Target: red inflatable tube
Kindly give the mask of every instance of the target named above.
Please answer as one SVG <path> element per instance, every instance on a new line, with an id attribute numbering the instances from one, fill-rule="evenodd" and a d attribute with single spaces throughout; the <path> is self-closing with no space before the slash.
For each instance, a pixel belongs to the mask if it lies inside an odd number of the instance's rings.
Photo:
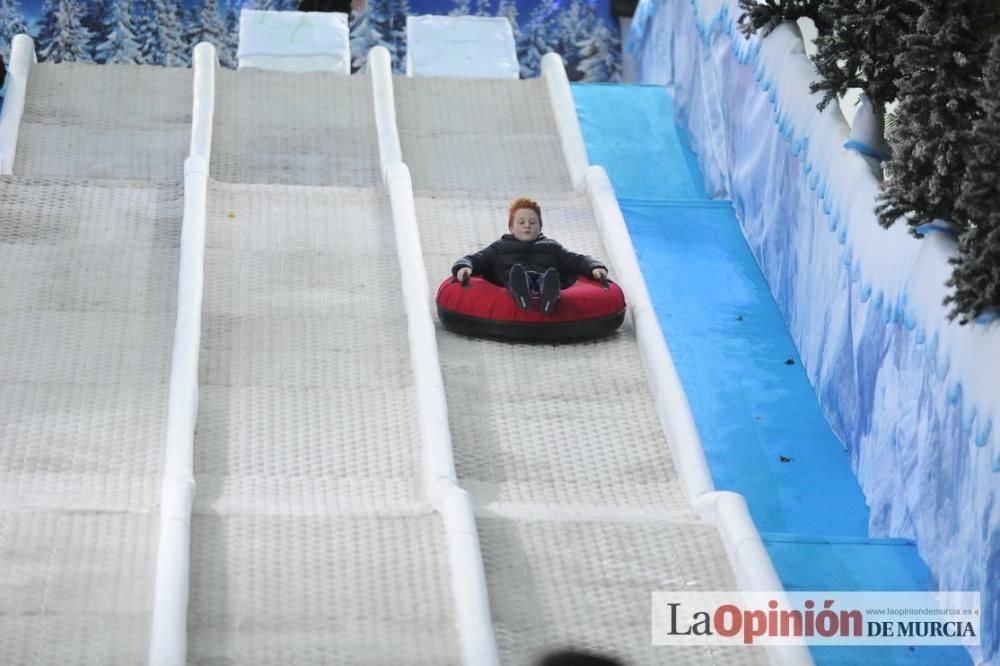
<path id="1" fill-rule="evenodd" d="M 572 341 L 602 337 L 612 333 L 623 323 L 626 307 L 624 294 L 618 285 L 609 281 L 606 289 L 597 281 L 580 276 L 574 284 L 562 290 L 560 298 L 553 314 L 545 315 L 539 310 L 537 295 L 528 311 L 519 309 L 506 289 L 479 277 L 472 277 L 465 286 L 450 276 L 439 286 L 436 299 L 439 318 L 447 329 L 463 335 L 503 340 L 549 342 Z"/>

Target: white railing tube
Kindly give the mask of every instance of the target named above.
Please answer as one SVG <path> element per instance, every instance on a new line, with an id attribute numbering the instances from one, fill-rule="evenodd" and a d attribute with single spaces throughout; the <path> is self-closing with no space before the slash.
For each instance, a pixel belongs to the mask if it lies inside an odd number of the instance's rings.
<path id="1" fill-rule="evenodd" d="M 546 84 L 557 130 L 559 135 L 568 172 L 575 191 L 583 191 L 585 187 L 585 176 L 589 162 L 564 65 L 560 55 L 551 51 L 543 56 L 541 64 L 541 75 Z"/>
<path id="2" fill-rule="evenodd" d="M 14 35 L 11 45 L 11 56 L 6 81 L 6 91 L 0 116 L 0 175 L 13 175 L 19 131 L 26 98 L 27 85 L 32 65 L 37 62 L 33 41 L 27 34 Z"/>
<path id="3" fill-rule="evenodd" d="M 410 353 L 417 395 L 423 455 L 425 487 L 432 505 L 441 514 L 446 530 L 454 605 L 464 664 L 468 666 L 490 666 L 500 663 L 492 623 L 485 573 L 471 498 L 457 484 L 447 406 L 434 326 L 428 309 L 429 291 L 417 225 L 409 169 L 398 161 L 385 169 L 386 184 L 389 193 L 401 272 L 404 302 L 407 315 Z"/>
<path id="4" fill-rule="evenodd" d="M 554 53 L 543 57 L 543 76 L 547 79 L 555 119 L 563 145 L 565 159 L 575 186 L 588 192 L 604 245 L 628 302 L 643 363 L 661 425 L 672 453 L 674 464 L 688 500 L 704 519 L 718 528 L 741 589 L 780 592 L 783 587 L 742 496 L 735 493 L 716 491 L 688 400 L 654 310 L 627 227 L 611 183 L 604 169 L 599 166 L 589 166 L 570 89 L 561 58 Z M 768 659 L 776 666 L 814 663 L 806 647 L 768 647 Z"/>
<path id="5" fill-rule="evenodd" d="M 402 162 L 401 149 L 396 119 L 392 78 L 391 56 L 385 47 L 377 46 L 370 49 L 367 61 L 373 89 L 375 122 L 379 147 L 380 165 L 383 182 L 387 187 L 387 170 L 390 165 Z"/>
<path id="6" fill-rule="evenodd" d="M 688 498 L 692 502 L 701 494 L 714 491 L 715 487 L 687 398 L 661 329 L 636 257 L 634 247 L 608 176 L 602 167 L 594 166 L 586 171 L 586 184 L 605 247 L 609 254 L 618 280 L 626 295 L 635 326 L 637 340 L 647 377 L 653 393 L 657 413 L 673 455 L 674 463 Z"/>
<path id="7" fill-rule="evenodd" d="M 187 661 L 187 620 L 190 572 L 190 527 L 195 488 L 193 468 L 193 443 L 198 411 L 198 374 L 200 350 L 202 298 L 203 294 L 207 191 L 214 102 L 214 71 L 216 64 L 214 46 L 202 43 L 195 48 L 193 82 L 194 90 L 191 145 L 191 154 L 184 163 L 184 206 L 180 250 L 177 311 L 170 381 L 164 468 L 152 622 L 148 662 L 153 666 L 182 666 Z"/>

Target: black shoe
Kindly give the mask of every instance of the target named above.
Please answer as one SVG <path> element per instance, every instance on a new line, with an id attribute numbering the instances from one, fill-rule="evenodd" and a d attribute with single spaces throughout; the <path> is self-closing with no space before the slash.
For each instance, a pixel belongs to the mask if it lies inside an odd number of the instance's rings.
<path id="1" fill-rule="evenodd" d="M 541 311 L 545 314 L 552 314 L 560 297 L 560 279 L 558 271 L 554 268 L 549 268 L 542 276 L 540 280 L 540 305 Z"/>
<path id="2" fill-rule="evenodd" d="M 508 288 L 518 307 L 523 310 L 527 310 L 531 303 L 531 288 L 527 274 L 523 267 L 519 264 L 515 264 L 511 269 L 508 279 Z"/>

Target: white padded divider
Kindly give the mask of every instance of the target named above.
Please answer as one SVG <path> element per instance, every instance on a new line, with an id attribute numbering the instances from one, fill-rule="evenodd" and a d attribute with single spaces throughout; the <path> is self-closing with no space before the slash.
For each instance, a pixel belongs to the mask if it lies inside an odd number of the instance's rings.
<path id="1" fill-rule="evenodd" d="M 653 392 L 657 413 L 670 446 L 678 473 L 689 501 L 715 489 L 689 404 L 658 322 L 636 256 L 631 240 L 610 181 L 602 167 L 592 166 L 586 171 L 586 185 L 605 246 L 610 254 L 612 265 L 625 294 L 631 316 L 633 320 L 646 374 Z"/>
<path id="2" fill-rule="evenodd" d="M 407 16 L 406 31 L 407 36 L 406 67 L 407 76 L 436 76 L 460 78 L 484 78 L 519 79 L 520 71 L 511 23 L 503 16 Z"/>
<path id="3" fill-rule="evenodd" d="M 11 45 L 11 58 L 7 73 L 6 90 L 0 115 L 0 174 L 9 175 L 13 173 L 19 130 L 24 108 L 27 85 L 32 65 L 37 62 L 33 40 L 27 34 L 14 35 Z"/>
<path id="4" fill-rule="evenodd" d="M 782 591 L 783 586 L 765 549 L 742 496 L 734 493 L 716 491 L 688 401 L 654 311 L 625 222 L 608 176 L 601 166 L 591 166 L 586 173 L 587 188 L 604 241 L 630 307 L 647 377 L 654 395 L 657 411 L 688 499 L 706 519 L 718 528 L 726 546 L 727 555 L 735 570 L 740 589 Z M 769 661 L 775 665 L 812 664 L 811 655 L 806 647 L 770 647 L 767 651 Z"/>
<path id="5" fill-rule="evenodd" d="M 574 177 L 575 186 L 587 189 L 601 234 L 619 281 L 626 295 L 647 378 L 653 392 L 657 413 L 671 449 L 674 463 L 688 499 L 703 517 L 718 528 L 725 544 L 728 557 L 736 572 L 737 581 L 742 589 L 779 591 L 783 588 L 742 497 L 734 493 L 716 491 L 687 398 L 652 305 L 630 236 L 609 178 L 601 166 L 589 166 L 563 63 L 557 54 L 547 54 L 543 59 L 543 76 L 547 82 L 568 168 L 573 175 L 582 174 L 581 182 Z M 768 648 L 768 659 L 774 664 L 812 664 L 812 658 L 807 648 Z"/>
<path id="6" fill-rule="evenodd" d="M 717 527 L 722 535 L 728 556 L 734 567 L 740 590 L 769 592 L 776 596 L 782 608 L 790 606 L 783 598 L 784 588 L 763 543 L 751 516 L 745 498 L 737 493 L 726 491 L 717 491 L 701 495 L 695 500 L 695 504 L 704 519 Z M 809 666 L 814 663 L 809 648 L 803 646 L 772 646 L 767 648 L 768 661 L 774 666 Z"/>
<path id="7" fill-rule="evenodd" d="M 408 323 L 410 354 L 417 391 L 426 489 L 432 503 L 442 516 L 447 532 L 453 592 L 464 663 L 470 666 L 500 664 L 492 623 L 483 563 L 471 499 L 457 484 L 446 400 L 434 325 L 427 307 L 429 291 L 417 224 L 411 183 L 407 166 L 398 162 L 386 168 L 386 182 L 391 202 L 397 249 L 403 276 L 402 285 Z"/>
<path id="8" fill-rule="evenodd" d="M 370 50 L 367 62 L 372 83 L 375 122 L 379 148 L 380 166 L 383 178 L 383 184 L 387 184 L 387 171 L 389 166 L 402 161 L 398 127 L 396 121 L 394 96 L 391 67 L 391 57 L 386 47 L 376 46 Z"/>
<path id="9" fill-rule="evenodd" d="M 283 11 L 242 9 L 240 14 L 238 55 L 239 69 L 252 68 L 288 72 L 310 72 L 325 71 L 349 75 L 351 62 L 349 38 L 348 16 L 344 13 Z"/>
<path id="10" fill-rule="evenodd" d="M 178 287 L 178 302 L 168 408 L 168 418 L 153 617 L 148 662 L 157 666 L 180 666 L 187 661 L 187 614 L 189 597 L 191 513 L 195 489 L 193 470 L 193 440 L 198 410 L 198 374 L 200 350 L 202 298 L 204 287 L 204 265 L 208 163 L 214 107 L 214 75 L 217 62 L 214 45 L 202 42 L 194 48 L 194 95 L 192 123 L 191 154 L 185 162 L 184 207 Z"/>
<path id="11" fill-rule="evenodd" d="M 542 77 L 546 84 L 557 129 L 563 149 L 563 153 L 573 186 L 578 192 L 585 189 L 585 174 L 589 163 L 564 65 L 559 54 L 551 52 L 542 57 Z"/>

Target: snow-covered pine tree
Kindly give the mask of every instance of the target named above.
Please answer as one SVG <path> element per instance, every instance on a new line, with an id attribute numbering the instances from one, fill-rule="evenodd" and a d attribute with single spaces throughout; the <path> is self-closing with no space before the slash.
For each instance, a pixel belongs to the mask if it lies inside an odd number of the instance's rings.
<path id="1" fill-rule="evenodd" d="M 352 69 L 363 48 L 363 56 L 366 62 L 368 49 L 376 45 L 386 46 L 392 58 L 392 68 L 394 73 L 403 73 L 405 69 L 406 39 L 405 30 L 409 4 L 408 0 L 368 0 L 362 13 L 365 25 L 359 25 L 357 29 L 361 41 L 356 52 L 352 42 Z"/>
<path id="2" fill-rule="evenodd" d="M 0 48 L 4 57 L 6 62 L 9 62 L 11 40 L 18 34 L 24 34 L 28 33 L 28 28 L 24 16 L 21 11 L 17 0 L 0 0 Z"/>
<path id="3" fill-rule="evenodd" d="M 136 37 L 143 64 L 162 64 L 156 60 L 158 50 L 155 46 L 156 29 L 151 0 L 139 0 L 135 5 L 134 19 L 135 23 Z"/>
<path id="4" fill-rule="evenodd" d="M 106 0 L 96 0 L 89 2 L 82 0 L 83 13 L 80 18 L 80 22 L 89 35 L 88 42 L 88 51 L 93 61 L 99 45 L 104 39 L 105 26 L 108 22 L 108 4 Z"/>
<path id="5" fill-rule="evenodd" d="M 232 62 L 232 68 L 238 67 L 239 27 L 239 14 L 240 10 L 238 6 L 239 0 L 229 0 L 224 10 L 224 22 L 226 30 L 226 48 L 229 60 Z"/>
<path id="6" fill-rule="evenodd" d="M 449 16 L 465 16 L 471 14 L 471 4 L 470 0 L 453 0 L 454 6 L 449 12 Z"/>
<path id="7" fill-rule="evenodd" d="M 390 32 L 390 38 L 395 45 L 395 50 L 393 53 L 393 72 L 399 74 L 404 74 L 406 66 L 405 63 L 407 44 L 406 25 L 407 17 L 410 12 L 409 0 L 397 0 L 389 4 L 393 6 L 392 22 Z"/>
<path id="8" fill-rule="evenodd" d="M 38 46 L 37 51 L 39 60 L 50 62 L 75 61 L 88 62 L 92 60 L 88 47 L 91 35 L 82 23 L 83 8 L 78 0 L 46 0 L 42 10 L 41 21 L 37 42 Z"/>
<path id="9" fill-rule="evenodd" d="M 141 46 L 146 63 L 168 66 L 186 66 L 190 59 L 190 49 L 184 38 L 180 14 L 181 8 L 177 0 L 148 0 L 147 7 L 149 27 L 139 31 Z"/>
<path id="10" fill-rule="evenodd" d="M 369 16 L 369 7 L 367 3 L 361 11 L 351 14 L 349 20 L 351 57 L 352 57 L 351 67 L 352 73 L 364 69 L 366 64 L 369 50 L 377 44 L 373 33 Z"/>
<path id="11" fill-rule="evenodd" d="M 215 47 L 220 66 L 236 69 L 235 54 L 228 49 L 229 39 L 225 22 L 219 10 L 218 0 L 203 0 L 203 4 L 199 13 L 197 30 L 193 32 L 194 40 L 192 46 L 203 41 L 212 43 Z"/>
<path id="12" fill-rule="evenodd" d="M 603 21 L 598 20 L 594 30 L 591 35 L 578 44 L 579 48 L 579 61 L 576 67 L 581 76 L 581 81 L 592 82 L 618 82 L 621 77 L 621 47 L 619 38 L 611 31 Z"/>
<path id="13" fill-rule="evenodd" d="M 980 114 L 973 124 L 972 132 L 973 142 L 956 210 L 965 219 L 966 229 L 959 238 L 958 252 L 950 261 L 955 267 L 948 284 L 955 291 L 944 300 L 946 305 L 953 305 L 949 317 L 965 325 L 988 309 L 1000 307 L 1000 35 L 996 35 L 986 63 L 983 79 L 977 97 Z"/>
<path id="14" fill-rule="evenodd" d="M 862 88 L 869 99 L 876 114 L 883 114 L 886 104 L 896 99 L 899 71 L 894 61 L 903 49 L 906 35 L 912 32 L 920 8 L 911 0 L 825 0 L 819 9 L 822 20 L 830 28 L 827 33 L 818 36 L 815 43 L 818 52 L 812 59 L 822 79 L 811 84 L 811 92 L 823 92 L 823 97 L 818 106 L 821 110 L 831 101 L 846 94 L 848 88 Z"/>
<path id="15" fill-rule="evenodd" d="M 497 16 L 507 18 L 511 26 L 512 32 L 516 40 L 518 34 L 518 12 L 516 0 L 500 0 L 497 11 Z"/>
<path id="16" fill-rule="evenodd" d="M 193 49 L 199 41 L 202 34 L 200 12 L 194 7 L 185 7 L 182 0 L 179 5 L 180 9 L 179 15 L 180 23 L 180 27 L 179 34 L 184 45 L 185 61 L 185 65 L 190 65 L 192 60 Z"/>
<path id="17" fill-rule="evenodd" d="M 93 51 L 94 61 L 98 63 L 143 63 L 141 51 L 132 14 L 133 6 L 132 0 L 104 0 L 99 31 L 92 38 L 91 43 L 96 45 Z"/>
<path id="18" fill-rule="evenodd" d="M 591 0 L 572 0 L 568 7 L 560 14 L 558 19 L 559 41 L 558 52 L 562 55 L 565 65 L 568 78 L 572 81 L 581 81 L 582 75 L 578 67 L 580 60 L 580 44 L 584 43 L 594 32 L 600 21 L 597 17 Z"/>
<path id="19" fill-rule="evenodd" d="M 474 0 L 472 7 L 471 14 L 478 16 L 492 16 L 492 4 L 490 0 Z"/>
<path id="20" fill-rule="evenodd" d="M 766 0 L 762 2 L 755 0 L 739 0 L 739 6 L 743 13 L 738 20 L 739 29 L 747 36 L 759 31 L 762 37 L 768 36 L 778 25 L 785 21 L 794 22 L 801 18 L 809 18 L 813 20 L 819 34 L 825 34 L 829 31 L 820 12 L 821 0 Z"/>
<path id="21" fill-rule="evenodd" d="M 516 35 L 516 44 L 521 78 L 527 78 L 539 76 L 541 59 L 546 53 L 557 50 L 558 42 L 554 35 L 555 31 L 554 23 L 547 4 L 542 2 L 532 12 L 527 23 L 524 24 Z"/>
<path id="22" fill-rule="evenodd" d="M 987 26 L 994 26 L 997 8 L 995 0 L 916 0 L 922 9 L 913 32 L 906 40 L 906 48 L 896 59 L 900 72 L 897 124 L 893 133 L 893 157 L 883 165 L 887 173 L 877 210 L 879 221 L 886 228 L 904 215 L 915 236 L 917 227 L 937 219 L 953 222 L 962 230 L 965 222 L 955 216 L 955 207 L 966 171 L 967 157 L 974 147 L 970 128 L 978 110 L 976 96 L 989 46 Z"/>

